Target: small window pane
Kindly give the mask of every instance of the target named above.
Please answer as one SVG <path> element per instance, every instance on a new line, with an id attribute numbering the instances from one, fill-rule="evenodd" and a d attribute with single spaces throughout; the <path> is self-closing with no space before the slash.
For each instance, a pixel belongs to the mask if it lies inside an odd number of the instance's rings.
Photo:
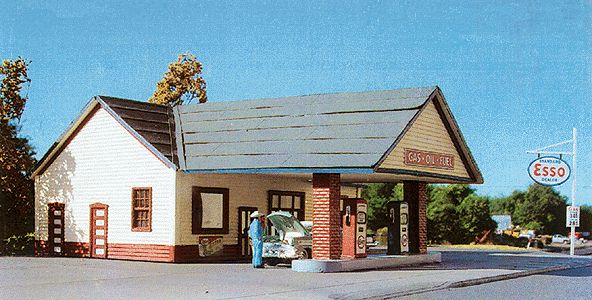
<path id="1" fill-rule="evenodd" d="M 95 250 L 95 254 L 99 255 L 103 255 L 105 252 L 103 251 L 106 251 L 102 248 L 98 248 L 96 249 Z"/>
<path id="2" fill-rule="evenodd" d="M 105 232 L 105 231 L 101 229 L 97 229 L 95 232 L 95 235 L 100 236 L 104 236 Z"/>
<path id="3" fill-rule="evenodd" d="M 281 198 L 281 206 L 282 210 L 286 209 L 290 209 L 293 208 L 292 205 L 292 196 L 288 195 L 282 195 Z"/>
<path id="4" fill-rule="evenodd" d="M 61 251 L 61 247 L 54 247 L 54 252 L 60 253 Z"/>
<path id="5" fill-rule="evenodd" d="M 96 225 L 99 226 L 104 226 L 104 220 L 96 220 Z"/>
<path id="6" fill-rule="evenodd" d="M 61 210 L 55 210 L 54 212 L 54 216 L 61 216 L 61 212 L 62 214 Z"/>
<path id="7" fill-rule="evenodd" d="M 58 234 L 57 235 L 61 234 L 61 228 L 54 228 L 54 234 Z"/>
<path id="8" fill-rule="evenodd" d="M 61 225 L 61 219 L 54 219 L 54 224 L 57 225 Z"/>
<path id="9" fill-rule="evenodd" d="M 105 240 L 103 239 L 96 239 L 95 242 L 96 245 L 105 245 Z"/>
<path id="10" fill-rule="evenodd" d="M 278 208 L 279 206 L 279 196 L 277 195 L 273 195 L 272 198 L 272 207 L 274 208 Z"/>
<path id="11" fill-rule="evenodd" d="M 61 243 L 61 238 L 54 238 L 54 243 Z"/>
<path id="12" fill-rule="evenodd" d="M 294 199 L 294 208 L 296 209 L 300 209 L 301 197 L 299 196 L 295 196 Z"/>
<path id="13" fill-rule="evenodd" d="M 103 216 L 105 215 L 105 211 L 101 209 L 102 210 L 96 210 L 95 212 L 95 216 Z"/>

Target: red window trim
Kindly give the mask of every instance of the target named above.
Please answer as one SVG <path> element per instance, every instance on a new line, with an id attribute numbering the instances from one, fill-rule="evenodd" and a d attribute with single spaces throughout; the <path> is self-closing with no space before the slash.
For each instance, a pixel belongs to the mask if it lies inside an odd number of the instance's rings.
<path id="1" fill-rule="evenodd" d="M 152 187 L 132 187 L 131 200 L 131 232 L 151 232 L 152 230 Z M 134 212 L 137 210 L 135 206 L 135 200 L 134 196 L 138 190 L 146 190 L 149 196 L 148 199 L 149 204 L 148 209 L 148 225 L 145 227 L 135 227 Z"/>

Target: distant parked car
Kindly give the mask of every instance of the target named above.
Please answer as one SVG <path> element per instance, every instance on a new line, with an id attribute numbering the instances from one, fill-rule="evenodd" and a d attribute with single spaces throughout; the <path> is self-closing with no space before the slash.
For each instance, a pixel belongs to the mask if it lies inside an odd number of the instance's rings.
<path id="1" fill-rule="evenodd" d="M 567 237 L 563 235 L 559 234 L 554 234 L 551 241 L 553 243 L 557 243 L 566 244 L 570 243 L 570 239 Z"/>
<path id="2" fill-rule="evenodd" d="M 536 235 L 534 230 L 528 230 L 520 233 L 518 237 L 521 238 L 533 239 Z"/>

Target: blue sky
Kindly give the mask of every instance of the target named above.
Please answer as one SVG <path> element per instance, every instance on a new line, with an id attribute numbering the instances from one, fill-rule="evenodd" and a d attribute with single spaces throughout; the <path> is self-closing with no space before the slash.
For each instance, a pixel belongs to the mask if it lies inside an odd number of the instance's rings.
<path id="1" fill-rule="evenodd" d="M 531 182 L 526 170 L 533 157 L 524 151 L 571 138 L 571 127 L 578 128 L 578 203 L 592 204 L 592 113 L 590 92 L 592 85 L 592 5 L 590 1 L 494 1 L 373 1 L 350 6 L 336 1 L 292 1 L 229 2 L 185 1 L 154 3 L 146 1 L 98 1 L 90 4 L 77 1 L 1 1 L 0 6 L 0 58 L 15 58 L 19 55 L 31 60 L 29 100 L 22 122 L 23 134 L 29 138 L 41 157 L 92 96 L 101 94 L 143 100 L 150 96 L 169 63 L 181 52 L 190 51 L 203 63 L 210 101 L 219 101 L 346 91 L 361 91 L 437 85 L 441 87 L 487 182 L 477 188 L 480 194 L 495 196 L 505 195 L 516 189 L 525 189 Z M 558 188 L 564 195 L 571 196 L 569 182 Z"/>

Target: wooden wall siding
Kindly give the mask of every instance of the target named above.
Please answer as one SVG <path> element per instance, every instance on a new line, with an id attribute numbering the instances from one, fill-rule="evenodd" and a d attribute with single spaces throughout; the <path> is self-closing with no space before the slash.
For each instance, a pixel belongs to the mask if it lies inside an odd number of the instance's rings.
<path id="1" fill-rule="evenodd" d="M 426 107 L 405 135 L 390 154 L 379 167 L 383 169 L 397 169 L 426 172 L 443 175 L 450 175 L 470 179 L 467 169 L 446 129 L 442 119 L 433 102 L 429 102 Z M 454 169 L 450 170 L 426 167 L 422 166 L 412 166 L 404 164 L 404 148 L 410 148 L 419 150 L 436 152 L 448 154 L 452 154 L 454 158 Z"/>
<path id="2" fill-rule="evenodd" d="M 197 245 L 199 236 L 223 236 L 223 244 L 228 245 L 238 245 L 238 206 L 244 206 L 257 207 L 260 212 L 268 213 L 268 191 L 273 190 L 305 192 L 305 220 L 312 220 L 312 183 L 304 179 L 258 174 L 226 174 L 204 173 L 193 174 L 177 173 L 177 198 L 176 211 L 176 234 L 175 245 Z M 192 234 L 192 214 L 191 207 L 193 186 L 229 188 L 229 234 Z M 351 197 L 356 197 L 356 188 L 343 186 L 341 190 L 342 194 Z"/>
<path id="3" fill-rule="evenodd" d="M 109 245 L 107 258 L 113 259 L 139 260 L 169 262 L 173 262 L 173 246 L 152 244 L 126 244 L 118 243 L 114 244 L 110 243 Z"/>
<path id="4" fill-rule="evenodd" d="M 36 239 L 47 240 L 47 202 L 65 202 L 65 241 L 89 243 L 89 204 L 99 202 L 109 205 L 109 243 L 158 244 L 174 244 L 174 223 L 175 171 L 167 167 L 137 140 L 108 113 L 103 109 L 99 109 L 80 130 L 42 175 L 35 177 L 36 225 Z M 152 232 L 131 232 L 131 197 L 132 187 L 149 186 L 153 189 L 152 216 Z"/>

